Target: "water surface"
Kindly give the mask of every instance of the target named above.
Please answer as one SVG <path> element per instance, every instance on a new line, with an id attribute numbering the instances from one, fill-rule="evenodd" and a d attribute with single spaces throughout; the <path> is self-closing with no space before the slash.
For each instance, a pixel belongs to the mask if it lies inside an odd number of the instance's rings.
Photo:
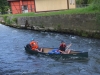
<path id="1" fill-rule="evenodd" d="M 100 75 L 100 40 L 87 38 L 77 36 L 73 35 L 63 34 L 47 32 L 40 32 L 29 30 L 25 30 L 13 28 L 3 25 L 0 24 L 0 75 Z M 68 44 L 72 43 L 71 49 L 83 51 L 88 51 L 89 53 L 89 57 L 88 61 L 83 62 L 75 61 L 71 61 L 71 62 L 67 60 L 58 60 L 58 61 L 51 58 L 39 56 L 40 57 L 33 55 L 27 54 L 24 49 L 24 46 L 30 42 L 33 38 L 38 41 L 39 46 L 42 47 L 59 47 L 61 40 L 63 40 Z"/>

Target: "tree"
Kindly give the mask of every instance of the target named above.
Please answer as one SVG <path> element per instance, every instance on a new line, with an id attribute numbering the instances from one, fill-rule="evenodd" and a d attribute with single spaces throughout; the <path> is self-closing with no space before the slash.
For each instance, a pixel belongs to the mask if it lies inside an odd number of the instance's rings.
<path id="1" fill-rule="evenodd" d="M 79 4 L 90 4 L 95 0 L 76 0 L 76 3 Z"/>
<path id="2" fill-rule="evenodd" d="M 7 0 L 0 0 L 0 10 L 1 14 L 4 14 L 8 9 L 9 8 Z"/>
<path id="3" fill-rule="evenodd" d="M 94 3 L 93 2 L 94 0 L 88 0 L 88 4 Z"/>
<path id="4" fill-rule="evenodd" d="M 100 0 L 94 0 L 93 3 L 94 11 L 95 9 L 100 11 Z"/>
<path id="5" fill-rule="evenodd" d="M 82 4 L 83 0 L 76 0 L 76 4 L 79 4 L 77 5 Z"/>

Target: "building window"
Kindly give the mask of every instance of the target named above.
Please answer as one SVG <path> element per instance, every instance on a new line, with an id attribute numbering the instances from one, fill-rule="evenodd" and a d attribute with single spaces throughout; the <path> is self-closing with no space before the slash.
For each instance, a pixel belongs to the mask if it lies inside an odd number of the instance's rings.
<path id="1" fill-rule="evenodd" d="M 22 11 L 23 13 L 27 13 L 28 11 L 28 6 L 27 5 L 23 5 L 22 7 Z"/>
<path id="2" fill-rule="evenodd" d="M 69 0 L 70 5 L 74 5 L 75 4 L 75 0 Z"/>
<path id="3" fill-rule="evenodd" d="M 28 10 L 27 5 L 23 5 L 22 8 L 22 10 Z"/>

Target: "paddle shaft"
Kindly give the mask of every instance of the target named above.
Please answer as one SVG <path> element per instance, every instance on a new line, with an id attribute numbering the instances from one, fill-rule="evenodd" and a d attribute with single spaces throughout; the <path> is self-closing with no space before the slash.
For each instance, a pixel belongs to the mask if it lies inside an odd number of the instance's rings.
<path id="1" fill-rule="evenodd" d="M 66 50 L 69 49 L 72 44 L 70 44 L 68 45 Z"/>

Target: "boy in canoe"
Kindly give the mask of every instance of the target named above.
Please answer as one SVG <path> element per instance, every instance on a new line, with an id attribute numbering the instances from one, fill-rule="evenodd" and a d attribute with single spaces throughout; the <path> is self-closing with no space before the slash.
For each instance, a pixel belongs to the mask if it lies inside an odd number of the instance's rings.
<path id="1" fill-rule="evenodd" d="M 71 50 L 69 49 L 68 48 L 72 45 L 70 44 L 69 43 L 68 47 L 64 41 L 62 41 L 59 48 L 60 53 L 65 54 L 69 54 Z"/>

